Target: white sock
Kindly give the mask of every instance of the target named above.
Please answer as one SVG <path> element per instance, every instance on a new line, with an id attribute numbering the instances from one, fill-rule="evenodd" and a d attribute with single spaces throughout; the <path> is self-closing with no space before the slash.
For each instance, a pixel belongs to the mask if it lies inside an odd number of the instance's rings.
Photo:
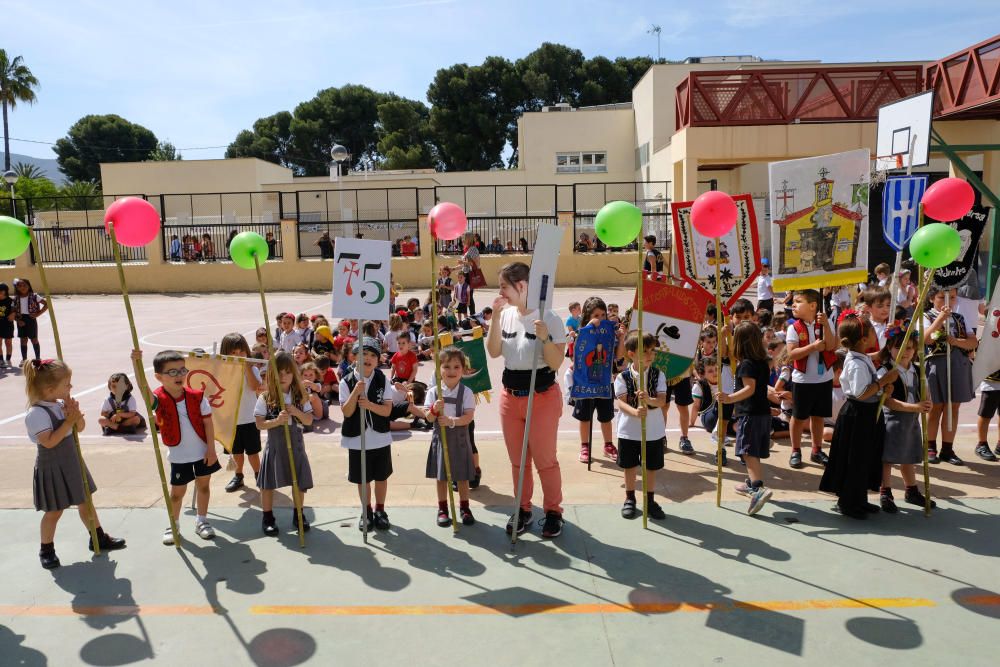
<path id="1" fill-rule="evenodd" d="M 207 522 L 207 516 L 205 515 L 197 515 L 196 520 L 196 524 L 198 524 Z"/>

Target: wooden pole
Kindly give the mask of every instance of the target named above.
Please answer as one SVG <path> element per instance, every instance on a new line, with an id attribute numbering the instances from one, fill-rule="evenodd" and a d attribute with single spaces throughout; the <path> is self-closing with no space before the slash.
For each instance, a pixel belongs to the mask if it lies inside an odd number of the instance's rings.
<path id="1" fill-rule="evenodd" d="M 947 403 L 945 413 L 945 425 L 948 431 L 952 431 L 953 427 L 952 410 L 952 390 L 951 386 L 952 368 L 951 357 L 952 347 L 949 341 L 951 337 L 952 328 L 951 323 L 951 315 L 945 320 L 946 344 L 946 371 L 947 393 Z M 949 310 L 951 306 L 950 289 L 944 289 L 945 305 Z"/>
<path id="2" fill-rule="evenodd" d="M 926 348 L 924 342 L 924 318 L 922 313 L 926 290 L 924 284 L 930 284 L 930 269 L 925 277 L 924 272 L 920 272 L 919 277 L 921 288 L 921 300 L 918 310 L 920 311 L 918 324 L 920 340 L 918 341 L 919 367 L 918 378 L 920 382 L 920 402 L 927 400 L 926 366 Z M 930 469 L 928 457 L 929 446 L 928 429 L 928 415 L 921 411 L 920 420 L 921 420 L 925 501 L 925 517 L 929 517 L 931 508 L 930 489 Z"/>
<path id="3" fill-rule="evenodd" d="M 720 288 L 721 284 L 719 257 L 720 250 L 718 236 L 714 239 L 715 255 L 715 283 L 717 338 L 716 352 L 717 362 L 717 392 L 722 392 L 722 366 L 721 345 L 723 334 L 723 319 Z M 722 402 L 716 399 L 718 416 L 717 421 L 717 483 L 716 506 L 721 507 L 723 468 L 722 462 L 724 451 L 724 430 L 726 426 L 723 416 L 724 412 Z"/>
<path id="4" fill-rule="evenodd" d="M 646 382 L 644 365 L 643 314 L 643 285 L 644 279 L 643 275 L 645 252 L 639 251 L 639 267 L 637 283 L 637 358 L 638 384 L 639 392 L 646 392 Z M 643 528 L 648 529 L 649 492 L 647 458 L 646 417 L 640 416 L 640 452 L 642 471 L 643 513 Z M 648 408 L 644 399 L 641 403 L 637 402 L 638 408 Z M 655 270 L 655 265 L 650 267 Z"/>
<path id="5" fill-rule="evenodd" d="M 443 421 L 444 414 L 442 409 L 442 414 L 437 415 L 436 424 L 441 441 L 441 449 L 445 468 L 447 489 L 453 529 L 453 533 L 457 533 L 459 524 L 455 505 L 454 491 L 452 485 L 452 476 L 446 431 Z M 437 399 L 443 400 L 440 360 L 440 336 L 434 335 L 432 345 L 435 371 L 434 376 Z M 432 319 L 436 324 L 438 301 L 437 280 L 436 276 L 437 268 L 436 249 L 432 243 L 431 261 L 432 307 Z M 461 405 L 456 408 L 461 412 Z"/>
<path id="6" fill-rule="evenodd" d="M 72 430 L 75 451 L 81 472 L 86 506 L 88 513 L 87 524 L 91 537 L 94 555 L 101 555 L 99 541 L 96 529 L 96 512 L 93 501 L 85 463 L 80 443 L 78 431 L 74 423 Z M 60 361 L 64 361 L 57 321 L 54 311 L 54 307 L 46 277 L 42 255 L 31 226 L 26 226 L 29 233 L 30 242 L 33 248 L 41 285 L 46 302 L 56 348 L 56 356 Z"/>
<path id="7" fill-rule="evenodd" d="M 270 388 L 275 392 L 283 410 L 287 410 L 276 364 L 274 343 L 269 326 L 269 319 L 258 255 L 254 253 L 254 262 L 267 338 L 269 365 L 268 375 Z M 286 422 L 283 426 L 292 479 L 293 493 L 293 500 L 298 528 L 300 549 L 305 547 L 305 539 L 303 525 L 302 497 L 298 484 L 295 460 L 291 442 L 290 425 Z"/>
<path id="8" fill-rule="evenodd" d="M 161 484 L 161 488 L 167 511 L 175 548 L 180 550 L 181 540 L 173 511 L 163 466 L 162 456 L 159 447 L 159 436 L 149 388 L 142 362 L 133 359 L 134 371 L 147 412 L 149 430 L 152 442 Z M 130 329 L 134 350 L 140 350 L 138 337 L 124 274 L 120 250 L 116 235 L 114 222 L 108 222 L 108 229 L 112 239 L 112 247 L 117 269 L 122 294 Z"/>

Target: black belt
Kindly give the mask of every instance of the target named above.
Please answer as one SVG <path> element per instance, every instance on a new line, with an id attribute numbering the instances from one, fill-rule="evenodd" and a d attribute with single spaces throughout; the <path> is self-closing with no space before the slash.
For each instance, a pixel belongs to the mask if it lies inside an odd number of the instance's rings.
<path id="1" fill-rule="evenodd" d="M 516 396 L 527 396 L 531 387 L 531 370 L 514 370 L 505 368 L 502 375 L 502 386 Z M 536 373 L 534 388 L 536 392 L 543 392 L 555 384 L 557 374 L 550 368 L 546 367 L 545 369 L 538 369 Z"/>

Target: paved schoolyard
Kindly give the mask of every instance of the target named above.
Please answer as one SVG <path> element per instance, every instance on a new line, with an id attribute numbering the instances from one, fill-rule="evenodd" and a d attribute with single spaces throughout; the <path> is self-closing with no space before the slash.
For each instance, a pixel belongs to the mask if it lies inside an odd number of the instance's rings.
<path id="1" fill-rule="evenodd" d="M 646 530 L 619 517 L 623 478 L 613 463 L 599 456 L 590 472 L 576 461 L 578 430 L 567 410 L 561 421 L 559 450 L 567 509 L 565 535 L 550 543 L 539 540 L 537 526 L 512 556 L 501 529 L 514 494 L 494 406 L 479 405 L 476 439 L 483 443 L 484 485 L 472 495 L 479 524 L 454 536 L 434 525 L 434 484 L 422 477 L 429 436 L 421 432 L 396 435 L 388 508 L 395 527 L 364 546 L 356 528 L 355 493 L 345 480 L 345 457 L 338 445 L 338 417 L 306 438 L 317 486 L 306 499 L 315 522 L 304 551 L 292 533 L 273 541 L 260 535 L 257 492 L 223 493 L 227 472 L 213 479 L 212 519 L 220 534 L 213 545 L 193 537 L 193 518 L 185 512 L 180 528 L 191 539 L 180 553 L 158 544 L 165 518 L 149 440 L 101 437 L 96 419 L 109 373 L 129 369 L 130 340 L 120 297 L 70 297 L 56 301 L 66 358 L 74 370 L 74 389 L 89 417 L 83 447 L 100 489 L 95 498 L 108 531 L 128 537 L 129 549 L 89 561 L 83 528 L 67 514 L 56 540 L 64 568 L 46 573 L 37 564 L 37 514 L 31 508 L 30 482 L 34 453 L 23 434 L 24 387 L 16 372 L 0 377 L 0 444 L 6 458 L 0 472 L 0 512 L 7 539 L 0 546 L 0 564 L 9 575 L 0 591 L 0 664 L 117 665 L 153 660 L 162 663 L 288 665 L 376 660 L 381 664 L 622 664 L 814 663 L 837 655 L 835 662 L 938 664 L 959 654 L 969 666 L 996 664 L 986 638 L 1000 614 L 996 582 L 1000 464 L 985 464 L 973 456 L 975 403 L 962 409 L 959 450 L 967 467 L 933 466 L 933 488 L 941 506 L 929 520 L 910 508 L 858 524 L 830 513 L 831 500 L 816 491 L 820 468 L 787 469 L 787 445 L 777 445 L 767 467 L 775 497 L 756 520 L 743 515 L 744 503 L 730 490 L 744 473 L 736 461 L 726 468 L 722 509 L 714 508 L 715 474 L 708 434 L 693 429 L 696 458 L 671 452 L 657 490 L 667 497 L 667 520 Z M 132 302 L 147 358 L 163 348 L 208 348 L 230 330 L 251 334 L 261 322 L 258 295 L 137 295 Z M 270 311 L 323 312 L 329 308 L 326 294 L 269 294 Z M 625 306 L 632 291 L 558 289 L 555 307 L 596 294 Z M 47 320 L 41 321 L 43 355 L 53 351 Z M 676 447 L 676 414 L 671 412 L 669 442 Z M 282 508 L 277 517 L 286 528 L 290 519 Z M 494 361 L 490 374 L 498 382 L 500 368 Z"/>

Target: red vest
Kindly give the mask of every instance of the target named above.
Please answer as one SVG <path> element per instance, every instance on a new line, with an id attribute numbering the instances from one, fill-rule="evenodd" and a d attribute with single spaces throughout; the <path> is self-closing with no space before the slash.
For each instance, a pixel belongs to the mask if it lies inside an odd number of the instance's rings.
<path id="1" fill-rule="evenodd" d="M 155 414 L 157 428 L 165 445 L 170 447 L 179 445 L 181 438 L 181 434 L 178 411 L 176 405 L 176 401 L 162 386 L 153 391 L 157 399 Z M 201 413 L 200 406 L 203 399 L 203 392 L 184 387 L 184 400 L 186 404 L 188 418 L 200 438 L 207 443 L 205 428 Z"/>
<path id="2" fill-rule="evenodd" d="M 800 345 L 806 345 L 810 344 L 809 334 L 805 324 L 801 319 L 796 319 L 791 321 L 793 328 L 799 337 Z M 836 360 L 836 350 L 825 350 L 821 352 L 824 365 L 827 369 L 832 368 Z M 806 373 L 809 354 L 792 362 L 793 369 Z M 817 340 L 822 339 L 822 329 L 814 321 L 814 333 Z"/>

